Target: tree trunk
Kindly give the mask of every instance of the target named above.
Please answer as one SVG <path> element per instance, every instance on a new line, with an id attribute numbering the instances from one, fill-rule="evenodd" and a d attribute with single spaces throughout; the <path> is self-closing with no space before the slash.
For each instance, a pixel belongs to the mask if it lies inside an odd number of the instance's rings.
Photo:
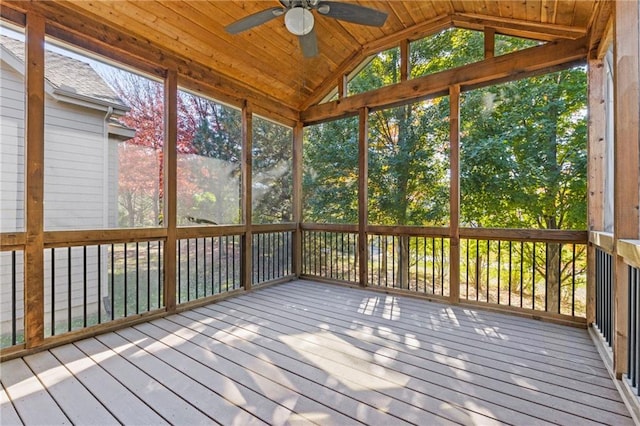
<path id="1" fill-rule="evenodd" d="M 546 270 L 546 308 L 547 312 L 558 313 L 560 312 L 560 286 L 561 282 L 560 271 L 560 260 L 561 246 L 557 243 L 547 243 Z"/>
<path id="2" fill-rule="evenodd" d="M 397 287 L 404 289 L 409 289 L 409 266 L 410 248 L 409 250 L 410 241 L 409 236 L 403 235 L 398 237 L 399 241 L 398 248 L 398 269 Z"/>

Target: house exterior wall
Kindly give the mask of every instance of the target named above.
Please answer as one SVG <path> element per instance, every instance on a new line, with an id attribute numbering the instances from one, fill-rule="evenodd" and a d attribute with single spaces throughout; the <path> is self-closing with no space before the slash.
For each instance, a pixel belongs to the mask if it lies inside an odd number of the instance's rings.
<path id="1" fill-rule="evenodd" d="M 117 226 L 117 141 L 108 141 L 105 112 L 63 102 L 47 95 L 45 101 L 45 188 L 44 205 L 45 231 L 110 228 Z M 1 62 L 0 79 L 0 232 L 23 231 L 24 225 L 24 77 L 5 62 Z M 69 249 L 45 249 L 45 320 L 50 323 L 52 302 L 55 306 L 55 320 L 66 320 L 69 303 L 69 285 L 71 285 L 71 309 L 74 317 L 83 313 L 84 293 L 84 276 L 94 277 L 87 282 L 86 292 L 88 316 L 98 309 L 97 268 L 97 248 L 88 249 L 86 264 L 81 248 L 71 249 L 71 272 L 69 272 Z M 0 334 L 10 332 L 12 275 L 13 261 L 10 252 L 2 252 L 0 256 Z M 18 253 L 15 268 L 19 273 L 17 286 L 16 305 L 18 318 L 23 318 L 22 274 L 22 255 Z M 105 268 L 101 282 L 107 283 Z M 103 262 L 107 262 L 106 251 L 102 253 Z M 55 283 L 55 293 L 52 299 L 52 284 Z M 52 265 L 52 255 L 55 259 L 55 270 Z M 23 328 L 19 322 L 18 331 Z M 103 295 L 107 294 L 104 286 Z"/>

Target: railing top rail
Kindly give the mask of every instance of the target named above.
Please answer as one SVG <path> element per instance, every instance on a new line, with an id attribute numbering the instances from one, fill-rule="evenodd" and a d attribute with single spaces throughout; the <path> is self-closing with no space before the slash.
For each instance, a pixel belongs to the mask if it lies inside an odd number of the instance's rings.
<path id="1" fill-rule="evenodd" d="M 163 240 L 167 238 L 167 230 L 164 228 L 140 228 L 138 229 L 113 229 L 82 231 L 48 231 L 44 233 L 44 244 L 46 248 L 66 247 L 118 243 L 126 243 L 141 242 Z"/>
<path id="2" fill-rule="evenodd" d="M 595 246 L 612 255 L 614 251 L 614 238 L 613 233 L 604 232 L 598 231 L 589 231 L 589 241 Z"/>
<path id="3" fill-rule="evenodd" d="M 252 232 L 255 234 L 278 232 L 295 231 L 298 227 L 296 223 L 280 223 L 278 224 L 253 224 L 251 227 Z"/>
<path id="4" fill-rule="evenodd" d="M 450 227 L 416 226 L 396 226 L 374 225 L 370 225 L 366 227 L 368 233 L 376 235 L 395 235 L 416 236 L 439 237 L 450 237 Z"/>
<path id="5" fill-rule="evenodd" d="M 587 231 L 544 229 L 513 229 L 491 228 L 460 228 L 460 238 L 468 238 L 490 240 L 507 240 L 511 241 L 565 243 L 585 244 L 589 241 Z"/>
<path id="6" fill-rule="evenodd" d="M 18 249 L 23 249 L 26 241 L 26 234 L 23 232 L 12 232 L 10 233 L 0 233 L 0 251 L 10 251 Z"/>
<path id="7" fill-rule="evenodd" d="M 301 223 L 300 228 L 305 231 L 316 231 L 339 232 L 345 232 L 358 233 L 358 224 L 333 224 L 311 223 Z"/>
<path id="8" fill-rule="evenodd" d="M 176 229 L 176 235 L 178 239 L 201 238 L 224 236 L 239 235 L 246 231 L 245 225 L 218 225 L 214 226 L 181 227 Z"/>
<path id="9" fill-rule="evenodd" d="M 640 240 L 634 240 L 626 239 L 624 240 L 619 240 L 617 246 L 617 253 L 624 258 L 625 262 L 631 266 L 636 268 L 640 268 Z"/>

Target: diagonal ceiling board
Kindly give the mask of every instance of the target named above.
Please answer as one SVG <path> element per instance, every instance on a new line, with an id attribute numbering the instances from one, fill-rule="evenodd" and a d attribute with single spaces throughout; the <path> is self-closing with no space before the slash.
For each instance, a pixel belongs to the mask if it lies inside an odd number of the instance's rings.
<path id="1" fill-rule="evenodd" d="M 258 106 L 264 115 L 279 121 L 291 122 L 297 120 L 298 112 L 282 101 L 259 92 L 239 81 L 229 79 L 222 75 L 189 59 L 168 53 L 139 35 L 131 35 L 127 30 L 104 24 L 103 20 L 95 20 L 86 14 L 81 14 L 74 8 L 66 9 L 61 2 L 26 2 L 5 0 L 4 7 L 14 7 L 24 12 L 33 11 L 43 15 L 47 20 L 47 31 L 51 31 L 54 36 L 117 61 L 127 63 L 158 75 L 162 75 L 163 70 L 158 69 L 159 66 L 174 68 L 186 79 L 207 82 L 208 87 L 212 87 L 215 93 L 209 93 L 214 97 L 220 94 L 227 98 L 245 99 Z M 87 38 L 86 34 L 91 34 L 91 38 Z"/>
<path id="2" fill-rule="evenodd" d="M 541 9 L 542 5 L 540 1 L 533 1 L 527 3 L 526 12 L 526 20 L 530 21 L 534 21 L 541 22 L 541 17 L 542 11 Z"/>
<path id="3" fill-rule="evenodd" d="M 255 11 L 250 11 L 239 7 L 235 2 L 219 2 L 199 1 L 197 2 L 164 2 L 168 7 L 181 13 L 187 14 L 194 20 L 199 20 L 201 26 L 208 29 L 211 33 L 223 33 L 223 28 L 227 25 L 254 12 L 267 8 L 268 3 L 260 3 L 261 6 Z M 260 49 L 276 49 L 278 54 L 291 55 L 299 55 L 299 50 L 297 44 L 283 37 L 272 36 L 270 37 L 264 37 L 255 45 Z M 283 19 L 277 19 L 263 25 L 271 30 L 280 34 L 279 27 L 284 27 Z M 185 12 L 179 12 L 180 8 L 180 4 L 186 5 L 181 9 L 189 8 Z M 229 39 L 237 36 L 229 35 Z M 256 41 L 254 36 L 253 41 Z"/>
<path id="4" fill-rule="evenodd" d="M 576 26 L 588 26 L 588 25 L 592 19 L 593 14 L 594 16 L 593 10 L 597 8 L 599 1 L 596 1 L 596 7 L 586 2 L 577 2 L 574 11 L 574 15 L 573 20 L 571 25 Z"/>
<path id="5" fill-rule="evenodd" d="M 222 52 L 211 53 L 210 46 L 203 41 L 192 36 L 189 32 L 179 31 L 176 27 L 169 25 L 162 25 L 162 22 L 158 22 L 158 17 L 147 13 L 135 5 L 115 1 L 111 3 L 105 2 L 81 2 L 74 5 L 83 7 L 83 11 L 88 15 L 94 15 L 95 19 L 106 18 L 113 24 L 117 22 L 127 22 L 129 30 L 139 34 L 149 28 L 154 28 L 154 31 L 146 31 L 145 35 L 149 35 L 151 41 L 177 54 L 183 55 L 197 62 L 218 69 L 224 62 L 225 56 Z M 243 81 L 252 78 L 250 71 L 237 68 L 231 68 L 231 65 L 237 67 L 238 63 L 232 62 L 227 56 L 227 61 L 231 62 L 230 67 L 224 68 L 223 74 L 229 75 Z M 257 84 L 262 81 L 265 86 L 272 83 L 282 90 L 290 89 L 276 81 L 271 82 L 261 77 L 256 80 Z M 84 6 L 90 7 L 88 11 Z"/>
<path id="6" fill-rule="evenodd" d="M 302 97 L 307 97 L 310 93 L 298 84 L 298 74 L 297 67 L 293 66 L 282 67 L 276 78 L 273 74 L 273 61 L 293 63 L 303 61 L 297 45 L 293 46 L 285 42 L 275 45 L 267 40 L 278 40 L 282 37 L 262 37 L 256 34 L 259 31 L 274 31 L 270 28 L 260 28 L 249 31 L 246 36 L 252 39 L 251 43 L 258 48 L 259 54 L 257 58 L 250 54 L 245 61 L 241 61 L 244 49 L 238 45 L 240 36 L 235 36 L 222 33 L 218 36 L 209 33 L 210 40 L 215 45 L 223 43 L 233 47 L 232 57 L 239 63 L 243 63 L 245 67 L 251 70 L 257 63 L 264 63 L 262 73 L 268 80 L 267 85 L 271 88 L 277 90 L 282 94 L 288 93 L 288 97 L 292 99 L 297 98 L 296 103 Z M 206 2 L 191 3 L 175 9 L 179 5 L 183 3 L 167 2 L 167 7 L 172 7 L 172 12 L 186 17 L 203 31 L 207 31 L 205 27 L 205 20 L 216 26 L 221 27 L 221 25 L 206 18 L 208 15 L 202 10 L 192 9 L 192 5 L 199 7 L 205 6 Z M 281 49 L 289 45 L 288 51 Z M 271 57 L 265 52 L 272 52 Z M 251 52 L 256 51 L 252 48 Z M 276 83 L 268 82 L 275 81 Z"/>
<path id="7" fill-rule="evenodd" d="M 414 40 L 447 28 L 451 25 L 451 19 L 447 16 L 443 16 L 416 25 L 405 29 L 380 40 L 373 41 L 354 53 L 339 66 L 333 74 L 327 76 L 321 84 L 316 89 L 315 93 L 307 99 L 300 105 L 299 110 L 305 110 L 321 100 L 332 90 L 337 86 L 338 80 L 341 76 L 349 73 L 370 55 L 398 44 L 405 39 Z"/>
<path id="8" fill-rule="evenodd" d="M 533 22 L 488 16 L 484 16 L 469 14 L 455 14 L 452 18 L 455 25 L 471 29 L 482 30 L 486 27 L 493 28 L 502 33 L 522 37 L 527 37 L 540 40 L 549 41 L 559 39 L 576 39 L 582 37 L 586 34 L 586 27 L 574 27 L 551 24 L 544 24 Z"/>
<path id="9" fill-rule="evenodd" d="M 569 1 L 557 2 L 556 16 L 555 23 L 562 25 L 572 25 L 574 18 L 574 12 L 576 4 L 576 0 L 567 0 Z"/>
<path id="10" fill-rule="evenodd" d="M 484 14 L 492 16 L 500 16 L 500 9 L 499 2 L 491 1 L 485 1 L 485 10 Z"/>
<path id="11" fill-rule="evenodd" d="M 504 2 L 499 2 L 500 10 L 500 17 L 503 18 L 513 18 L 513 14 L 512 3 L 511 1 L 502 1 Z"/>
<path id="12" fill-rule="evenodd" d="M 414 25 L 416 23 L 412 16 L 405 6 L 403 2 L 389 2 L 389 8 L 390 12 L 394 15 L 397 21 L 405 28 Z"/>
<path id="13" fill-rule="evenodd" d="M 230 41 L 210 33 L 205 34 L 191 21 L 174 12 L 158 2 L 144 2 L 144 10 L 133 2 L 114 1 L 109 7 L 130 18 L 129 25 L 133 26 L 135 21 L 143 27 L 136 27 L 135 31 L 139 33 L 145 31 L 158 43 L 169 48 L 175 53 L 184 55 L 200 63 L 213 67 L 229 77 L 236 77 L 242 81 L 254 78 L 254 82 L 259 89 L 270 88 L 292 97 L 290 87 L 271 76 L 272 64 L 260 57 L 254 56 L 239 48 L 233 48 Z M 211 49 L 211 45 L 216 46 L 215 51 Z M 146 29 L 153 28 L 153 32 Z M 260 72 L 255 74 L 254 69 Z"/>

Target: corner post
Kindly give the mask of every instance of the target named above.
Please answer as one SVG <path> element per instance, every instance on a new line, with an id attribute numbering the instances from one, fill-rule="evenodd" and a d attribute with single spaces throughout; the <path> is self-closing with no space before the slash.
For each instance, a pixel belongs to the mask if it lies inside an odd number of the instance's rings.
<path id="1" fill-rule="evenodd" d="M 242 246 L 242 284 L 246 292 L 252 289 L 253 268 L 252 263 L 253 252 L 252 215 L 252 139 L 253 135 L 252 118 L 253 118 L 251 106 L 245 101 L 242 111 L 242 206 L 242 216 L 245 229 Z"/>
<path id="2" fill-rule="evenodd" d="M 590 59 L 588 63 L 588 100 L 589 115 L 587 148 L 588 154 L 587 195 L 587 205 L 588 231 L 604 231 L 604 168 L 606 117 L 605 90 L 606 79 L 604 63 L 602 59 Z M 587 243 L 587 277 L 586 314 L 587 324 L 591 325 L 595 320 L 595 265 L 596 261 L 595 248 L 591 243 Z"/>
<path id="3" fill-rule="evenodd" d="M 304 134 L 303 123 L 298 122 L 293 130 L 293 192 L 292 196 L 293 206 L 292 218 L 297 227 L 294 232 L 292 265 L 295 276 L 299 278 L 302 273 L 302 260 L 303 256 L 302 235 L 302 230 L 301 226 L 302 220 L 302 189 L 303 167 L 303 136 Z"/>
<path id="4" fill-rule="evenodd" d="M 44 175 L 44 118 L 45 102 L 44 98 L 45 64 L 44 51 L 45 21 L 43 16 L 27 11 L 26 27 L 25 94 L 26 99 L 25 124 L 25 196 L 26 218 L 25 228 L 26 234 L 24 257 L 24 268 L 25 292 L 24 296 L 25 328 L 25 340 L 27 348 L 37 347 L 44 339 Z"/>
<path id="5" fill-rule="evenodd" d="M 450 87 L 449 91 L 450 113 L 449 119 L 450 125 L 450 223 L 449 227 L 450 231 L 450 253 L 449 276 L 450 285 L 449 288 L 449 299 L 451 303 L 459 303 L 460 297 L 460 231 L 459 227 L 460 215 L 460 145 L 459 141 L 460 131 L 460 85 L 455 85 Z"/>
<path id="6" fill-rule="evenodd" d="M 640 53 L 639 28 L 639 8 L 637 2 L 617 1 L 614 5 L 614 80 L 615 84 L 614 105 L 615 128 L 614 149 L 614 239 L 616 251 L 619 239 L 638 239 L 639 180 L 640 144 L 640 105 L 639 68 L 638 57 Z M 627 372 L 628 312 L 628 270 L 623 258 L 616 253 L 615 257 L 614 288 L 614 336 L 613 347 L 614 373 L 618 379 Z"/>
<path id="7" fill-rule="evenodd" d="M 165 121 L 164 164 L 164 221 L 167 231 L 164 254 L 164 291 L 165 309 L 169 312 L 175 312 L 177 303 L 176 286 L 177 266 L 176 261 L 177 243 L 177 153 L 176 149 L 177 143 L 177 70 L 168 70 L 164 83 Z"/>
<path id="8" fill-rule="evenodd" d="M 368 213 L 368 114 L 369 110 L 366 106 L 359 109 L 359 135 L 358 139 L 359 145 L 359 162 L 358 185 L 358 248 L 359 270 L 359 283 L 362 288 L 368 286 L 368 241 L 367 235 Z"/>

